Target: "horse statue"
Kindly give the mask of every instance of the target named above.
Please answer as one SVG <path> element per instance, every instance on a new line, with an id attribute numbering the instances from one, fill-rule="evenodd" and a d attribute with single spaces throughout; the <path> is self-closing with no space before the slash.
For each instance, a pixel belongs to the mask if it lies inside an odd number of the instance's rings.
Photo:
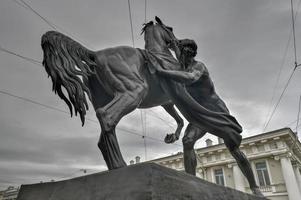
<path id="1" fill-rule="evenodd" d="M 161 105 L 179 123 L 175 134 L 179 135 L 183 126 L 183 121 L 174 108 L 169 97 L 163 90 L 155 73 L 148 64 L 152 60 L 156 59 L 155 55 L 151 56 L 143 50 L 126 46 L 119 46 L 96 51 L 89 50 L 69 37 L 61 33 L 54 31 L 50 31 L 45 33 L 42 37 L 41 45 L 44 53 L 43 60 L 43 64 L 47 73 L 51 78 L 53 85 L 52 89 L 68 106 L 72 117 L 74 111 L 76 116 L 78 112 L 84 126 L 86 110 L 89 110 L 85 92 L 92 103 L 101 127 L 101 134 L 98 142 L 98 146 L 102 153 L 109 170 L 124 167 L 127 165 L 122 156 L 117 139 L 115 129 L 122 117 L 138 108 L 148 108 Z M 168 48 L 177 48 L 177 39 L 174 35 L 171 27 L 167 26 L 156 16 L 156 23 L 152 22 L 146 23 L 141 32 L 145 34 L 146 47 L 154 54 L 161 55 L 158 59 L 154 61 L 161 65 L 167 63 L 170 69 L 180 70 L 181 66 L 178 62 L 172 55 Z M 63 92 L 63 87 L 66 92 Z"/>
<path id="2" fill-rule="evenodd" d="M 195 127 L 192 131 L 197 132 L 201 130 L 205 130 L 224 139 L 226 145 L 247 179 L 254 194 L 262 195 L 257 185 L 249 162 L 243 153 L 239 150 L 242 128 L 236 120 L 228 113 L 209 110 L 200 104 L 191 96 L 182 83 L 161 77 L 157 74 L 161 69 L 183 71 L 182 65 L 173 57 L 169 49 L 179 52 L 183 49 L 180 42 L 174 35 L 171 27 L 165 25 L 157 16 L 155 25 L 152 21 L 145 24 L 142 30 L 145 41 L 145 50 L 124 46 L 109 48 L 98 51 L 89 50 L 70 38 L 58 32 L 50 31 L 42 35 L 42 48 L 44 53 L 43 64 L 47 73 L 52 78 L 53 90 L 68 105 L 71 115 L 79 113 L 83 126 L 85 121 L 85 116 L 88 105 L 85 93 L 92 102 L 101 127 L 101 132 L 98 144 L 109 170 L 127 166 L 120 151 L 115 131 L 116 126 L 123 117 L 137 108 L 148 108 L 161 105 L 178 123 L 177 131 L 165 137 L 165 142 L 171 143 L 177 140 L 183 127 L 183 121 L 174 108 L 174 103 L 186 119 Z M 187 144 L 191 150 L 195 141 L 184 140 L 184 151 Z M 194 154 L 191 154 L 189 160 L 195 164 Z M 64 87 L 68 96 L 62 91 Z M 189 127 L 184 134 L 190 132 Z M 191 171 L 189 167 L 184 170 Z"/>

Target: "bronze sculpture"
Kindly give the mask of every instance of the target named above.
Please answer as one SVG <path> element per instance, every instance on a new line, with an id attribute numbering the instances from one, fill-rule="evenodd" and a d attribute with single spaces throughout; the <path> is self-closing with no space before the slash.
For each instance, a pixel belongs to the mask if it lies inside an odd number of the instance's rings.
<path id="1" fill-rule="evenodd" d="M 186 138 L 190 141 L 184 144 L 184 151 L 189 145 L 189 150 L 186 157 L 185 166 L 187 172 L 194 174 L 195 166 L 192 150 L 195 141 L 188 137 L 192 131 L 204 130 L 223 137 L 229 149 L 233 148 L 232 154 L 238 161 L 240 167 L 246 167 L 243 172 L 248 179 L 254 193 L 260 193 L 255 183 L 253 173 L 249 172 L 248 162 L 238 149 L 241 139 L 241 128 L 234 117 L 225 112 L 212 111 L 205 108 L 191 96 L 191 91 L 187 91 L 183 85 L 173 76 L 165 76 L 161 74 L 172 74 L 169 70 L 184 70 L 179 62 L 170 53 L 169 48 L 173 49 L 179 57 L 181 44 L 174 35 L 171 27 L 164 25 L 160 19 L 156 17 L 157 24 L 150 22 L 144 25 L 143 31 L 145 38 L 145 47 L 148 51 L 123 46 L 105 49 L 95 52 L 87 49 L 67 36 L 54 31 L 47 32 L 42 37 L 42 46 L 44 53 L 43 63 L 48 74 L 51 78 L 53 83 L 53 90 L 67 103 L 72 117 L 73 110 L 79 114 L 83 125 L 88 107 L 85 92 L 86 92 L 94 107 L 96 114 L 101 126 L 101 134 L 98 144 L 109 170 L 126 166 L 120 151 L 115 131 L 116 126 L 122 117 L 137 108 L 147 108 L 162 105 L 167 112 L 171 114 L 178 123 L 178 127 L 175 133 L 166 136 L 165 140 L 170 143 L 177 140 L 183 126 L 183 122 L 173 107 L 173 102 L 191 124 L 186 131 Z M 62 87 L 66 89 L 68 95 L 63 94 Z M 197 136 L 202 136 L 203 132 Z"/>

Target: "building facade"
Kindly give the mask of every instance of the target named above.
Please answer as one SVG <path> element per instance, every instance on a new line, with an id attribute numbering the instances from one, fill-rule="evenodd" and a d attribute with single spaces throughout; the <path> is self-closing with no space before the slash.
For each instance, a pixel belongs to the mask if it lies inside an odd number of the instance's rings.
<path id="1" fill-rule="evenodd" d="M 6 190 L 2 191 L 0 191 L 0 200 L 16 200 L 17 198 L 18 193 L 19 191 L 19 187 L 17 187 L 9 186 Z"/>
<path id="2" fill-rule="evenodd" d="M 0 200 L 3 200 L 4 191 L 0 191 Z"/>
<path id="3" fill-rule="evenodd" d="M 265 196 L 272 200 L 301 200 L 301 145 L 294 132 L 288 128 L 281 129 L 261 134 L 243 139 L 240 148 L 246 155 L 250 161 L 257 183 L 260 189 Z M 207 140 L 207 147 L 196 149 L 196 153 L 198 158 L 197 172 L 197 176 L 208 181 L 245 192 L 251 193 L 248 183 L 246 179 L 241 172 L 235 161 L 223 143 L 212 145 L 211 141 Z M 153 160 L 152 162 L 181 171 L 184 171 L 183 159 L 183 153 L 177 153 L 179 154 Z"/>

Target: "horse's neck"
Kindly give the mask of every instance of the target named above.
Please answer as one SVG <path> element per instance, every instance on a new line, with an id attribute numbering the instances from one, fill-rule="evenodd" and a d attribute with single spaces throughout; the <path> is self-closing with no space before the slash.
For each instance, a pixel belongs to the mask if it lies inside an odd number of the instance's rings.
<path id="1" fill-rule="evenodd" d="M 148 34 L 148 35 L 149 36 L 145 35 L 145 49 L 152 52 L 156 53 L 171 54 L 167 46 L 163 40 L 158 38 L 155 34 L 151 35 Z"/>
<path id="2" fill-rule="evenodd" d="M 162 46 L 159 44 L 155 42 L 146 42 L 145 45 L 145 49 L 150 51 L 153 52 L 160 53 L 169 52 L 167 47 Z"/>

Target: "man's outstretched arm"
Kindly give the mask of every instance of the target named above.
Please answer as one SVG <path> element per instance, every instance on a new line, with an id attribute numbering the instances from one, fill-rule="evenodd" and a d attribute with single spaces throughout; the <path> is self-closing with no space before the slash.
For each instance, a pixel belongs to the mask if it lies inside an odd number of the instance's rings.
<path id="1" fill-rule="evenodd" d="M 171 79 L 175 81 L 187 84 L 190 84 L 198 80 L 199 80 L 202 75 L 203 74 L 199 71 L 195 70 L 192 72 L 179 71 L 171 70 L 169 70 L 161 69 L 157 71 L 158 75 L 162 76 L 163 77 Z"/>

